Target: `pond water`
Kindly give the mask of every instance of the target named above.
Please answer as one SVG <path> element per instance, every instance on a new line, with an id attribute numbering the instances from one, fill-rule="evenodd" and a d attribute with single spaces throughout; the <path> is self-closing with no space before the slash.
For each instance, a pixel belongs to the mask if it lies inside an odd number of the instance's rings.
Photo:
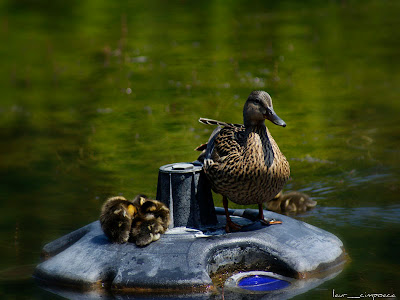
<path id="1" fill-rule="evenodd" d="M 257 88 L 271 93 L 276 113 L 287 123 L 286 129 L 267 123 L 272 134 L 291 164 L 291 179 L 285 189 L 304 191 L 319 201 L 317 208 L 296 218 L 332 232 L 342 239 L 351 261 L 339 276 L 294 299 L 332 299 L 332 292 L 356 296 L 362 293 L 400 293 L 400 237 L 400 121 L 400 58 L 400 2 L 392 0 L 340 1 L 253 1 L 233 1 L 228 4 L 221 1 L 136 1 L 121 3 L 117 1 L 21 1 L 3 0 L 0 5 L 0 90 L 2 95 L 0 102 L 0 299 L 54 299 L 54 295 L 39 289 L 30 276 L 39 259 L 43 245 L 98 218 L 100 205 L 110 195 L 123 195 L 129 199 L 140 192 L 155 198 L 159 166 L 175 162 L 193 161 L 198 155 L 193 149 L 207 140 L 213 128 L 197 123 L 200 116 L 238 123 L 242 122 L 242 106 L 249 93 Z M 222 206 L 221 196 L 215 195 L 215 205 Z"/>

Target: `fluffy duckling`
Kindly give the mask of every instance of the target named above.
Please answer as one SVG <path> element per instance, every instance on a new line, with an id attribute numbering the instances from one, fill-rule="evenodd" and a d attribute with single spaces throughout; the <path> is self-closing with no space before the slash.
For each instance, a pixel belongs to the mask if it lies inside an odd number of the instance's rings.
<path id="1" fill-rule="evenodd" d="M 112 242 L 119 243 L 124 243 L 128 241 L 130 235 L 132 220 L 137 216 L 138 212 L 138 208 L 131 202 L 121 196 L 113 197 L 106 200 L 101 209 L 100 220 L 101 226 L 105 234 Z"/>
<path id="2" fill-rule="evenodd" d="M 286 193 L 279 192 L 272 200 L 268 201 L 266 205 L 267 209 L 275 212 L 287 214 L 290 213 L 301 213 L 313 208 L 317 205 L 317 202 L 313 200 L 306 194 L 299 192 L 295 191 Z"/>
<path id="3" fill-rule="evenodd" d="M 169 209 L 162 203 L 156 200 L 151 200 L 147 198 L 143 195 L 138 195 L 132 202 L 139 208 L 138 213 L 132 221 L 130 237 L 129 241 L 133 242 L 138 246 L 142 247 L 147 245 L 154 241 L 158 240 L 163 233 L 167 230 L 170 223 Z"/>

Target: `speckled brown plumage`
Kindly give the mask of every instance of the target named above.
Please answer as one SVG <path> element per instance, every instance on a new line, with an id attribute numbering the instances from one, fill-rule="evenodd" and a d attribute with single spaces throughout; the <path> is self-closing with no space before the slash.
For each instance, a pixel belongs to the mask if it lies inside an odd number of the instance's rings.
<path id="1" fill-rule="evenodd" d="M 287 125 L 275 114 L 269 94 L 263 91 L 253 91 L 245 103 L 243 111 L 244 125 L 236 124 L 229 124 L 225 127 L 216 129 L 211 136 L 204 155 L 204 171 L 210 181 L 214 191 L 221 194 L 237 204 L 259 204 L 259 208 L 264 202 L 273 199 L 275 195 L 279 193 L 290 176 L 289 164 L 265 125 L 265 118 L 276 124 L 283 127 Z M 216 120 L 211 123 L 209 119 L 200 119 L 200 122 L 207 124 L 218 124 Z M 260 218 L 263 212 L 260 207 Z M 227 123 L 219 122 L 225 125 Z"/>

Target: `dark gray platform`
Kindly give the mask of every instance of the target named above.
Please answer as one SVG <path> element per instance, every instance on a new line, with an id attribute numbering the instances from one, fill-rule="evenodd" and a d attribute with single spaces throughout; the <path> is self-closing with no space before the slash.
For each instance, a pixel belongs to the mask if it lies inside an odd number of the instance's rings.
<path id="1" fill-rule="evenodd" d="M 34 275 L 41 283 L 83 288 L 114 293 L 134 293 L 150 291 L 162 293 L 176 291 L 184 293 L 196 291 L 204 293 L 216 290 L 217 278 L 242 271 L 257 270 L 266 270 L 295 279 L 320 278 L 336 272 L 342 268 L 345 258 L 343 244 L 337 237 L 330 233 L 303 222 L 265 210 L 265 217 L 280 219 L 284 223 L 279 225 L 265 226 L 249 220 L 257 216 L 258 210 L 234 210 L 233 215 L 246 217 L 236 217 L 235 222 L 245 224 L 244 231 L 226 234 L 223 229 L 225 218 L 218 215 L 219 224 L 204 231 L 182 227 L 171 228 L 157 241 L 142 249 L 131 243 L 119 245 L 110 243 L 102 231 L 98 221 L 92 223 L 46 245 L 42 250 L 46 260 L 37 266 Z"/>

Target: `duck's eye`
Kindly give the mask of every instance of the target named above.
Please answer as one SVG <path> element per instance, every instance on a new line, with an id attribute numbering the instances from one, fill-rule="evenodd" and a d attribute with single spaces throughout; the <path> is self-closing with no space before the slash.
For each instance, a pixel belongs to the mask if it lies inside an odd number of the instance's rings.
<path id="1" fill-rule="evenodd" d="M 256 104 L 259 104 L 260 102 L 260 100 L 259 99 L 255 99 L 252 101 Z"/>

